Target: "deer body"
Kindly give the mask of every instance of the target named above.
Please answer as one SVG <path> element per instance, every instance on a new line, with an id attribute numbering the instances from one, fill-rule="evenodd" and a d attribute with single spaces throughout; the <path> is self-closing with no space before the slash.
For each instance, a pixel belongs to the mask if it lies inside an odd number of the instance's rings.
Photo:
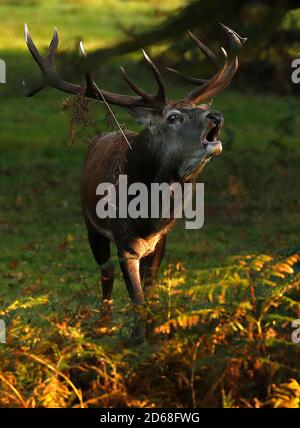
<path id="1" fill-rule="evenodd" d="M 98 218 L 96 207 L 99 200 L 97 189 L 100 183 L 112 183 L 120 194 L 119 177 L 127 176 L 128 184 L 141 183 L 148 189 L 155 183 L 166 183 L 171 186 L 175 183 L 181 184 L 193 181 L 212 157 L 221 154 L 222 146 L 218 138 L 224 121 L 220 113 L 210 110 L 210 105 L 198 104 L 208 99 L 229 84 L 238 67 L 238 52 L 245 41 L 233 31 L 223 25 L 229 50 L 229 56 L 223 47 L 224 63 L 217 73 L 209 80 L 185 78 L 198 86 L 185 99 L 177 101 L 166 100 L 165 88 L 159 71 L 144 51 L 144 56 L 153 73 L 158 85 L 158 92 L 154 95 L 149 94 L 135 84 L 121 67 L 122 75 L 131 88 L 137 95 L 133 96 L 116 94 L 99 89 L 87 70 L 86 75 L 86 85 L 82 86 L 67 82 L 59 77 L 54 65 L 55 55 L 59 41 L 56 29 L 46 58 L 41 57 L 30 36 L 27 26 L 25 24 L 25 36 L 27 45 L 33 57 L 38 64 L 44 77 L 44 81 L 28 91 L 26 96 L 31 96 L 47 85 L 68 93 L 88 97 L 104 103 L 110 108 L 109 104 L 123 106 L 145 127 L 139 134 L 129 131 L 99 135 L 89 141 L 87 151 L 81 185 L 81 200 L 91 248 L 95 258 L 102 271 L 102 280 L 103 300 L 110 300 L 113 288 L 114 266 L 109 263 L 111 241 L 115 242 L 124 279 L 132 302 L 139 305 L 144 303 L 143 281 L 145 286 L 155 283 L 158 270 L 164 255 L 167 232 L 174 223 L 174 200 L 170 217 L 146 218 Z M 213 61 L 217 63 L 217 56 L 190 32 L 189 34 L 203 53 Z M 81 42 L 81 50 L 87 62 L 86 54 Z M 183 77 L 178 71 L 170 70 Z"/>
<path id="2" fill-rule="evenodd" d="M 153 178 L 157 173 L 150 155 L 147 151 L 148 140 L 144 140 L 138 134 L 126 131 L 126 136 L 131 145 L 131 150 L 118 132 L 97 137 L 89 143 L 82 179 L 81 190 L 81 197 L 85 221 L 87 227 L 90 245 L 97 263 L 101 266 L 105 265 L 102 280 L 103 298 L 109 300 L 111 296 L 113 280 L 113 265 L 107 266 L 110 256 L 110 242 L 114 241 L 117 246 L 121 266 L 129 293 L 134 303 L 143 303 L 144 299 L 141 284 L 142 277 L 145 284 L 149 285 L 155 282 L 158 269 L 164 254 L 165 247 L 166 233 L 174 222 L 174 218 L 166 219 L 135 219 L 125 218 L 101 219 L 97 216 L 95 208 L 99 198 L 96 194 L 96 190 L 99 183 L 108 182 L 114 184 L 118 190 L 118 180 L 120 175 L 126 175 L 130 182 L 139 182 L 147 185 L 153 182 Z M 139 160 L 139 166 L 133 165 L 137 160 L 131 159 L 131 151 L 135 151 L 137 145 L 141 145 L 143 149 L 143 158 Z M 149 175 L 144 173 L 148 163 Z M 134 177 L 129 173 L 134 170 Z M 103 281 L 104 276 L 107 280 Z"/>

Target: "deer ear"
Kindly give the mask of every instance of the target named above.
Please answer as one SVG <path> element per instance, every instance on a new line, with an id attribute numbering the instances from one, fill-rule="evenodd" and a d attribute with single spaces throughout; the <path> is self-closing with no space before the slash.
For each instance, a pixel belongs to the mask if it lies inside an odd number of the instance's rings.
<path id="1" fill-rule="evenodd" d="M 151 123 L 153 118 L 156 113 L 155 109 L 146 108 L 142 107 L 133 107 L 128 110 L 130 114 L 137 122 L 138 123 L 145 127 L 150 126 Z"/>

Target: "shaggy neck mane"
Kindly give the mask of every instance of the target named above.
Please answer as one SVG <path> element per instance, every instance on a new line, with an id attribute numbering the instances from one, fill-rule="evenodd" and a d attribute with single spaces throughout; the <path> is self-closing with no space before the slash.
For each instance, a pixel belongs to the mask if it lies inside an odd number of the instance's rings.
<path id="1" fill-rule="evenodd" d="M 154 136 L 149 129 L 145 129 L 137 135 L 132 141 L 132 150 L 128 149 L 126 155 L 126 163 L 125 168 L 129 183 L 138 182 L 144 183 L 148 186 L 152 183 L 160 183 L 165 182 L 170 183 L 175 181 L 179 181 L 178 168 L 179 162 L 178 155 L 168 150 L 168 141 L 164 141 L 163 136 L 158 133 Z"/>

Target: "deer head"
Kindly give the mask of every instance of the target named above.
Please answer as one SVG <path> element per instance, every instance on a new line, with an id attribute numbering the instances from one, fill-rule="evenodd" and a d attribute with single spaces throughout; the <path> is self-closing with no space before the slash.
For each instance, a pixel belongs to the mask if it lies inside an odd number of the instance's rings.
<path id="1" fill-rule="evenodd" d="M 55 56 L 59 42 L 59 37 L 56 28 L 46 57 L 41 56 L 34 43 L 25 24 L 25 37 L 28 48 L 42 73 L 43 81 L 33 88 L 28 88 L 25 83 L 26 96 L 32 96 L 46 86 L 50 86 L 67 93 L 84 96 L 102 102 L 126 108 L 147 131 L 155 145 L 155 149 L 161 153 L 162 166 L 165 157 L 169 157 L 180 166 L 179 175 L 186 178 L 197 173 L 210 158 L 221 153 L 222 145 L 218 138 L 224 122 L 221 114 L 210 109 L 212 97 L 228 86 L 238 67 L 238 56 L 242 46 L 246 39 L 240 37 L 236 32 L 221 24 L 229 48 L 228 52 L 221 46 L 222 63 L 217 72 L 208 80 L 184 76 L 176 70 L 167 69 L 193 84 L 197 87 L 184 98 L 176 101 L 167 99 L 165 86 L 159 71 L 144 50 L 142 50 L 145 59 L 153 74 L 158 86 L 156 94 L 152 95 L 136 85 L 129 77 L 123 67 L 121 67 L 122 76 L 136 95 L 129 95 L 119 94 L 100 89 L 92 77 L 90 72 L 86 70 L 86 78 L 85 85 L 80 85 L 69 82 L 61 78 L 58 74 L 55 67 Z M 217 56 L 192 33 L 188 32 L 190 37 L 207 57 L 216 64 L 220 62 Z M 80 47 L 83 57 L 87 59 L 82 41 Z M 158 149 L 160 145 L 164 145 L 164 151 Z M 208 100 L 209 104 L 200 104 Z"/>

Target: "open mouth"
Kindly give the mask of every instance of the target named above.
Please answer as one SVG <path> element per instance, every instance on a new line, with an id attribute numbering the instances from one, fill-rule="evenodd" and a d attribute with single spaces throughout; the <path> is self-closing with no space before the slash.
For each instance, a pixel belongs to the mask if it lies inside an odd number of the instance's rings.
<path id="1" fill-rule="evenodd" d="M 215 124 L 217 123 L 211 121 L 209 125 L 209 128 L 204 136 L 201 141 L 203 146 L 205 149 L 208 155 L 217 155 L 221 153 L 222 149 L 222 144 L 219 138 L 220 133 L 223 126 L 223 121 L 219 124 Z"/>
<path id="2" fill-rule="evenodd" d="M 210 128 L 207 132 L 202 141 L 204 145 L 208 145 L 210 143 L 215 143 L 219 142 L 219 137 L 221 129 L 223 125 L 224 124 L 218 125 L 211 123 L 211 127 Z"/>

